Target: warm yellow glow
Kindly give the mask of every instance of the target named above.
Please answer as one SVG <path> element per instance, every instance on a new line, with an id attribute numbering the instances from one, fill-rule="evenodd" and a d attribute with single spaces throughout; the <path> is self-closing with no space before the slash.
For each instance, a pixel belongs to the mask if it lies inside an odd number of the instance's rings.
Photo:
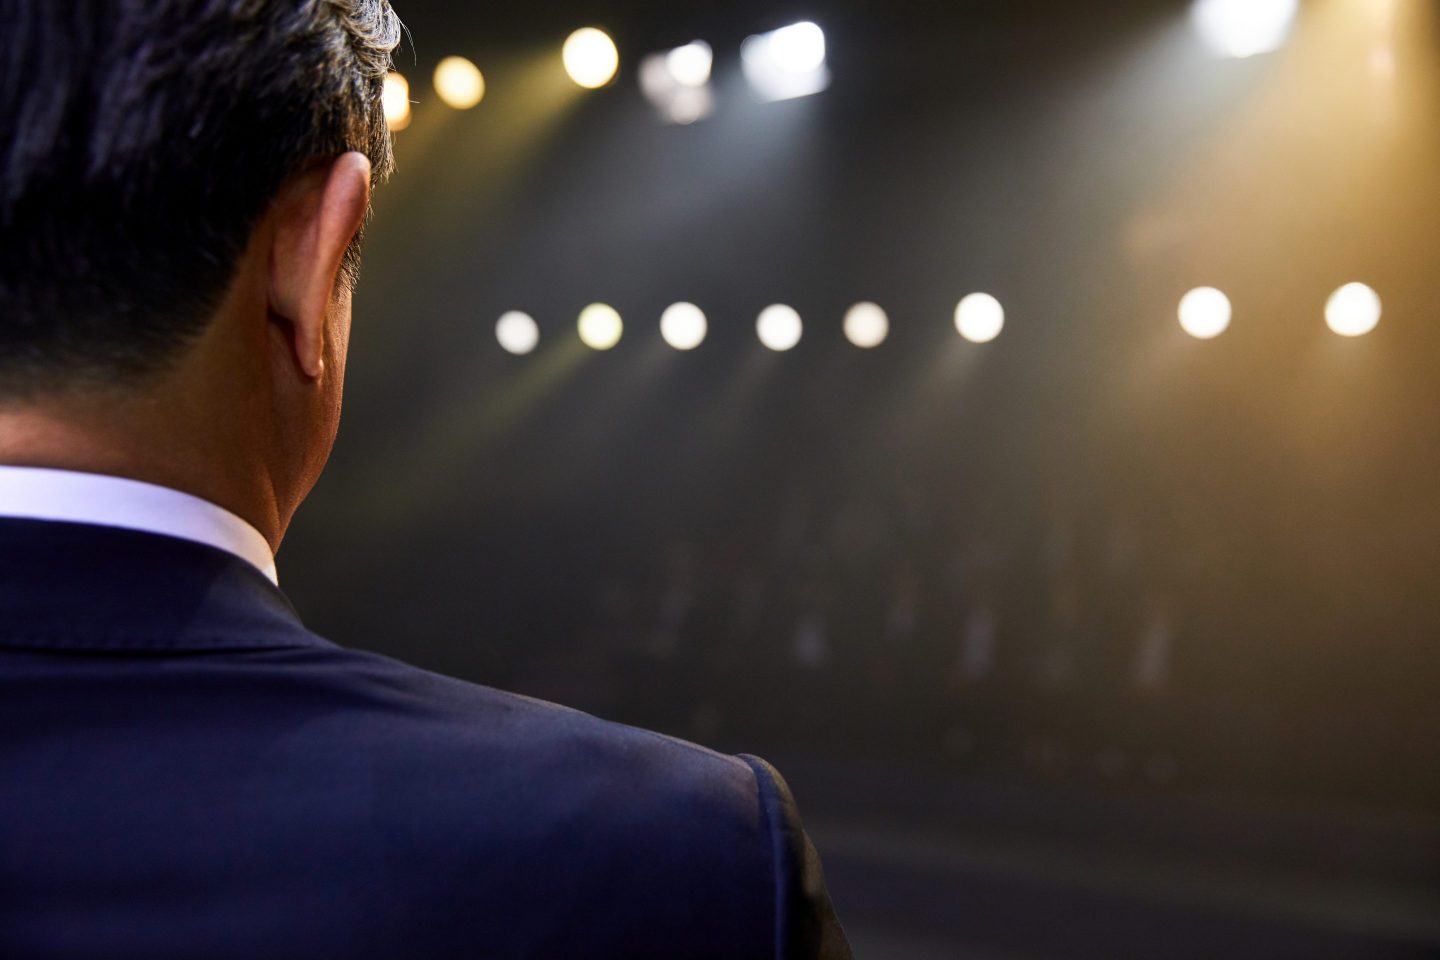
<path id="1" fill-rule="evenodd" d="M 589 89 L 603 87 L 612 80 L 618 70 L 619 60 L 618 51 L 613 41 L 605 32 L 593 27 L 586 27 L 575 31 L 565 41 L 562 52 L 562 58 L 566 72 L 577 85 Z"/>
<path id="2" fill-rule="evenodd" d="M 888 318 L 884 310 L 873 302 L 860 302 L 849 308 L 844 317 L 844 332 L 847 339 L 855 346 L 866 349 L 876 347 L 887 338 L 889 327 Z"/>
<path id="3" fill-rule="evenodd" d="M 1198 287 L 1187 292 L 1180 301 L 1178 310 L 1179 324 L 1185 332 L 1198 339 L 1211 339 L 1228 329 L 1232 313 L 1230 301 L 1222 291 L 1212 287 Z"/>
<path id="4" fill-rule="evenodd" d="M 802 321 L 797 311 L 787 305 L 773 304 L 762 310 L 757 319 L 757 335 L 763 345 L 773 351 L 786 351 L 794 347 L 802 336 Z"/>
<path id="5" fill-rule="evenodd" d="M 1337 289 L 1328 299 L 1325 309 L 1326 323 L 1332 331 L 1343 336 L 1354 337 L 1368 333 L 1376 327 L 1382 312 L 1381 301 L 1375 291 L 1364 283 L 1352 282 Z"/>
<path id="6" fill-rule="evenodd" d="M 520 311 L 510 311 L 503 314 L 497 321 L 495 332 L 497 340 L 504 350 L 512 354 L 523 355 L 532 352 L 538 343 L 539 333 L 536 323 L 530 315 Z"/>
<path id="7" fill-rule="evenodd" d="M 464 57 L 450 56 L 440 61 L 434 72 L 433 81 L 436 92 L 440 99 L 449 106 L 456 109 L 470 109 L 481 101 L 485 92 L 484 77 L 474 63 Z"/>
<path id="8" fill-rule="evenodd" d="M 585 307 L 580 313 L 577 326 L 580 338 L 588 346 L 596 350 L 607 350 L 615 346 L 621 338 L 623 331 L 623 322 L 619 313 L 611 306 L 601 303 L 594 303 Z"/>
<path id="9" fill-rule="evenodd" d="M 382 91 L 382 107 L 388 127 L 393 131 L 403 130 L 409 124 L 411 117 L 411 108 L 409 98 L 409 84 L 405 77 L 397 72 L 389 72 L 384 81 Z"/>
<path id="10" fill-rule="evenodd" d="M 703 342 L 707 332 L 707 321 L 704 312 L 694 304 L 686 302 L 677 302 L 666 308 L 660 319 L 661 334 L 666 343 L 678 350 L 691 350 Z"/>
<path id="11" fill-rule="evenodd" d="M 1217 54 L 1229 57 L 1244 58 L 1276 49 L 1285 41 L 1298 9 L 1298 0 L 1195 0 L 1192 10 L 1192 18 L 1204 41 Z"/>
<path id="12" fill-rule="evenodd" d="M 975 343 L 986 343 L 996 338 L 1004 327 L 1004 310 L 998 300 L 990 294 L 977 292 L 965 296 L 957 305 L 954 316 L 954 322 L 957 330 L 965 339 Z"/>

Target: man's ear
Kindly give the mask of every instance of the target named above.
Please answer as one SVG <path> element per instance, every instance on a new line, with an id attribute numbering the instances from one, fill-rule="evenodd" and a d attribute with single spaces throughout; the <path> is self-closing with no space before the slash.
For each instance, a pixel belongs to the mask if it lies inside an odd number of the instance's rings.
<path id="1" fill-rule="evenodd" d="M 349 151 L 322 168 L 295 177 L 282 188 L 274 209 L 275 223 L 269 266 L 269 308 L 272 322 L 280 323 L 292 345 L 294 360 L 302 376 L 314 380 L 323 375 L 328 316 L 345 251 L 360 229 L 369 206 L 371 166 L 366 155 Z"/>

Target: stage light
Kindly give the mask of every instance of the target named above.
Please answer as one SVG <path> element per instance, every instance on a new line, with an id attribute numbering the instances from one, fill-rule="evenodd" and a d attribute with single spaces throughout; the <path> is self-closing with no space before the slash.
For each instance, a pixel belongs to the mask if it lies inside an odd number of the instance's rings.
<path id="1" fill-rule="evenodd" d="M 411 107 L 409 99 L 409 83 L 401 73 L 391 71 L 386 75 L 382 89 L 382 108 L 388 128 L 393 131 L 403 130 L 409 124 L 411 117 Z"/>
<path id="2" fill-rule="evenodd" d="M 461 56 L 450 56 L 442 60 L 437 66 L 433 75 L 433 84 L 440 99 L 450 107 L 462 110 L 472 108 L 482 100 L 485 92 L 484 77 L 473 62 Z"/>
<path id="3" fill-rule="evenodd" d="M 539 331 L 535 321 L 530 315 L 520 311 L 508 311 L 500 316 L 496 324 L 495 331 L 496 338 L 503 349 L 512 354 L 523 355 L 532 352 L 538 343 Z"/>
<path id="4" fill-rule="evenodd" d="M 689 87 L 701 87 L 709 81 L 713 62 L 713 52 L 708 44 L 697 40 L 671 50 L 665 56 L 665 63 L 668 72 L 677 84 Z"/>
<path id="5" fill-rule="evenodd" d="M 713 95 L 709 82 L 712 59 L 711 47 L 700 41 L 692 42 L 667 52 L 651 54 L 642 59 L 637 75 L 642 91 L 665 121 L 681 124 L 691 123 L 709 114 L 713 106 Z"/>
<path id="6" fill-rule="evenodd" d="M 846 337 L 853 345 L 865 349 L 876 347 L 887 338 L 889 327 L 888 318 L 884 310 L 873 302 L 859 302 L 849 308 L 844 317 L 844 332 Z"/>
<path id="7" fill-rule="evenodd" d="M 621 338 L 623 331 L 623 322 L 619 313 L 611 306 L 601 303 L 594 303 L 585 307 L 580 313 L 577 325 L 580 338 L 585 344 L 593 349 L 602 351 L 612 349 Z"/>
<path id="8" fill-rule="evenodd" d="M 707 331 L 707 320 L 702 310 L 694 304 L 686 302 L 676 302 L 663 311 L 660 321 L 661 334 L 666 343 L 675 349 L 685 351 L 697 347 L 705 338 Z"/>
<path id="9" fill-rule="evenodd" d="M 1004 325 L 1004 310 L 998 300 L 990 294 L 977 292 L 969 294 L 960 300 L 955 310 L 954 321 L 957 330 L 965 339 L 975 343 L 986 343 L 998 336 Z"/>
<path id="10" fill-rule="evenodd" d="M 1180 300 L 1178 311 L 1179 324 L 1185 332 L 1198 339 L 1211 339 L 1228 329 L 1232 313 L 1230 301 L 1222 291 L 1212 287 L 1198 287 L 1187 292 Z"/>
<path id="11" fill-rule="evenodd" d="M 562 58 L 566 72 L 577 85 L 587 89 L 595 89 L 607 85 L 616 74 L 619 63 L 618 51 L 613 41 L 605 32 L 593 27 L 586 27 L 575 31 L 566 39 L 562 51 Z"/>
<path id="12" fill-rule="evenodd" d="M 1382 312 L 1381 301 L 1375 291 L 1364 283 L 1352 282 L 1340 287 L 1328 298 L 1325 308 L 1326 323 L 1332 331 L 1343 336 L 1354 337 L 1368 333 L 1376 327 Z"/>
<path id="13" fill-rule="evenodd" d="M 830 76 L 826 63 L 826 49 L 824 33 L 817 24 L 805 21 L 762 34 L 749 36 L 741 46 L 742 69 L 754 95 L 761 101 L 777 101 L 818 93 L 828 86 Z"/>
<path id="14" fill-rule="evenodd" d="M 1298 0 L 1195 0 L 1191 10 L 1193 22 L 1205 43 L 1219 56 L 1243 58 L 1275 50 L 1285 41 L 1298 10 Z"/>
<path id="15" fill-rule="evenodd" d="M 813 22 L 805 21 L 771 32 L 769 42 L 771 55 L 780 67 L 789 73 L 802 73 L 818 69 L 825 63 L 825 38 L 822 30 Z"/>
<path id="16" fill-rule="evenodd" d="M 775 304 L 766 307 L 758 316 L 756 325 L 757 335 L 762 344 L 769 349 L 778 352 L 791 350 L 798 342 L 802 334 L 802 321 L 797 311 L 787 305 Z"/>

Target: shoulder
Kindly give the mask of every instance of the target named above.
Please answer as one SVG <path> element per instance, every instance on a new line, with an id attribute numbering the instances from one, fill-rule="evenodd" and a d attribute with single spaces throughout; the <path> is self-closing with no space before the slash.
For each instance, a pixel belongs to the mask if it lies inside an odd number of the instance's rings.
<path id="1" fill-rule="evenodd" d="M 756 763 L 659 733 L 606 720 L 569 707 L 428 671 L 387 657 L 340 648 L 317 652 L 317 672 L 323 684 L 333 685 L 361 723 L 374 722 L 376 737 L 405 740 L 419 739 L 445 752 L 483 751 L 487 758 L 504 754 L 511 763 L 534 774 L 574 779 L 594 775 L 643 781 L 651 790 L 681 793 L 689 800 L 728 807 L 760 823 L 762 789 L 756 777 Z"/>
<path id="2" fill-rule="evenodd" d="M 650 731 L 606 721 L 573 709 L 424 671 L 387 658 L 344 650 L 313 652 L 318 682 L 336 689 L 335 734 L 367 758 L 371 817 L 406 822 L 429 875 L 446 874 L 486 885 L 485 896 L 523 914 L 542 902 L 565 902 L 578 916 L 603 917 L 617 943 L 713 943 L 718 957 L 772 956 L 776 924 L 775 807 L 766 800 L 775 787 L 752 763 Z"/>
<path id="3" fill-rule="evenodd" d="M 605 721 L 569 708 L 444 677 L 379 658 L 365 658 L 366 669 L 403 681 L 419 696 L 450 706 L 461 730 L 482 714 L 519 776 L 512 790 L 527 797 L 527 809 L 559 818 L 563 846 L 600 853 L 606 864 L 596 880 L 617 889 L 635 888 L 654 895 L 647 923 L 675 922 L 675 942 L 691 942 L 697 932 L 706 932 L 712 943 L 729 943 L 729 955 L 845 960 L 851 953 L 831 904 L 819 857 L 804 829 L 794 796 L 780 773 L 766 761 L 752 755 L 728 756 L 669 736 Z"/>

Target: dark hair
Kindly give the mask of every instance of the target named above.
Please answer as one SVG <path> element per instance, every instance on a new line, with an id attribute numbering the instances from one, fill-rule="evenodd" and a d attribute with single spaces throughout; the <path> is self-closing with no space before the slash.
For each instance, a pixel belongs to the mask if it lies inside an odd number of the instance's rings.
<path id="1" fill-rule="evenodd" d="M 377 182 L 392 168 L 390 139 L 381 108 L 381 89 L 402 29 L 386 0 L 0 0 L 0 399 L 82 383 L 128 383 L 165 368 L 205 326 L 225 293 L 252 229 L 286 178 L 312 164 L 357 149 L 370 157 Z M 346 256 L 345 281 L 353 282 L 359 246 Z"/>

